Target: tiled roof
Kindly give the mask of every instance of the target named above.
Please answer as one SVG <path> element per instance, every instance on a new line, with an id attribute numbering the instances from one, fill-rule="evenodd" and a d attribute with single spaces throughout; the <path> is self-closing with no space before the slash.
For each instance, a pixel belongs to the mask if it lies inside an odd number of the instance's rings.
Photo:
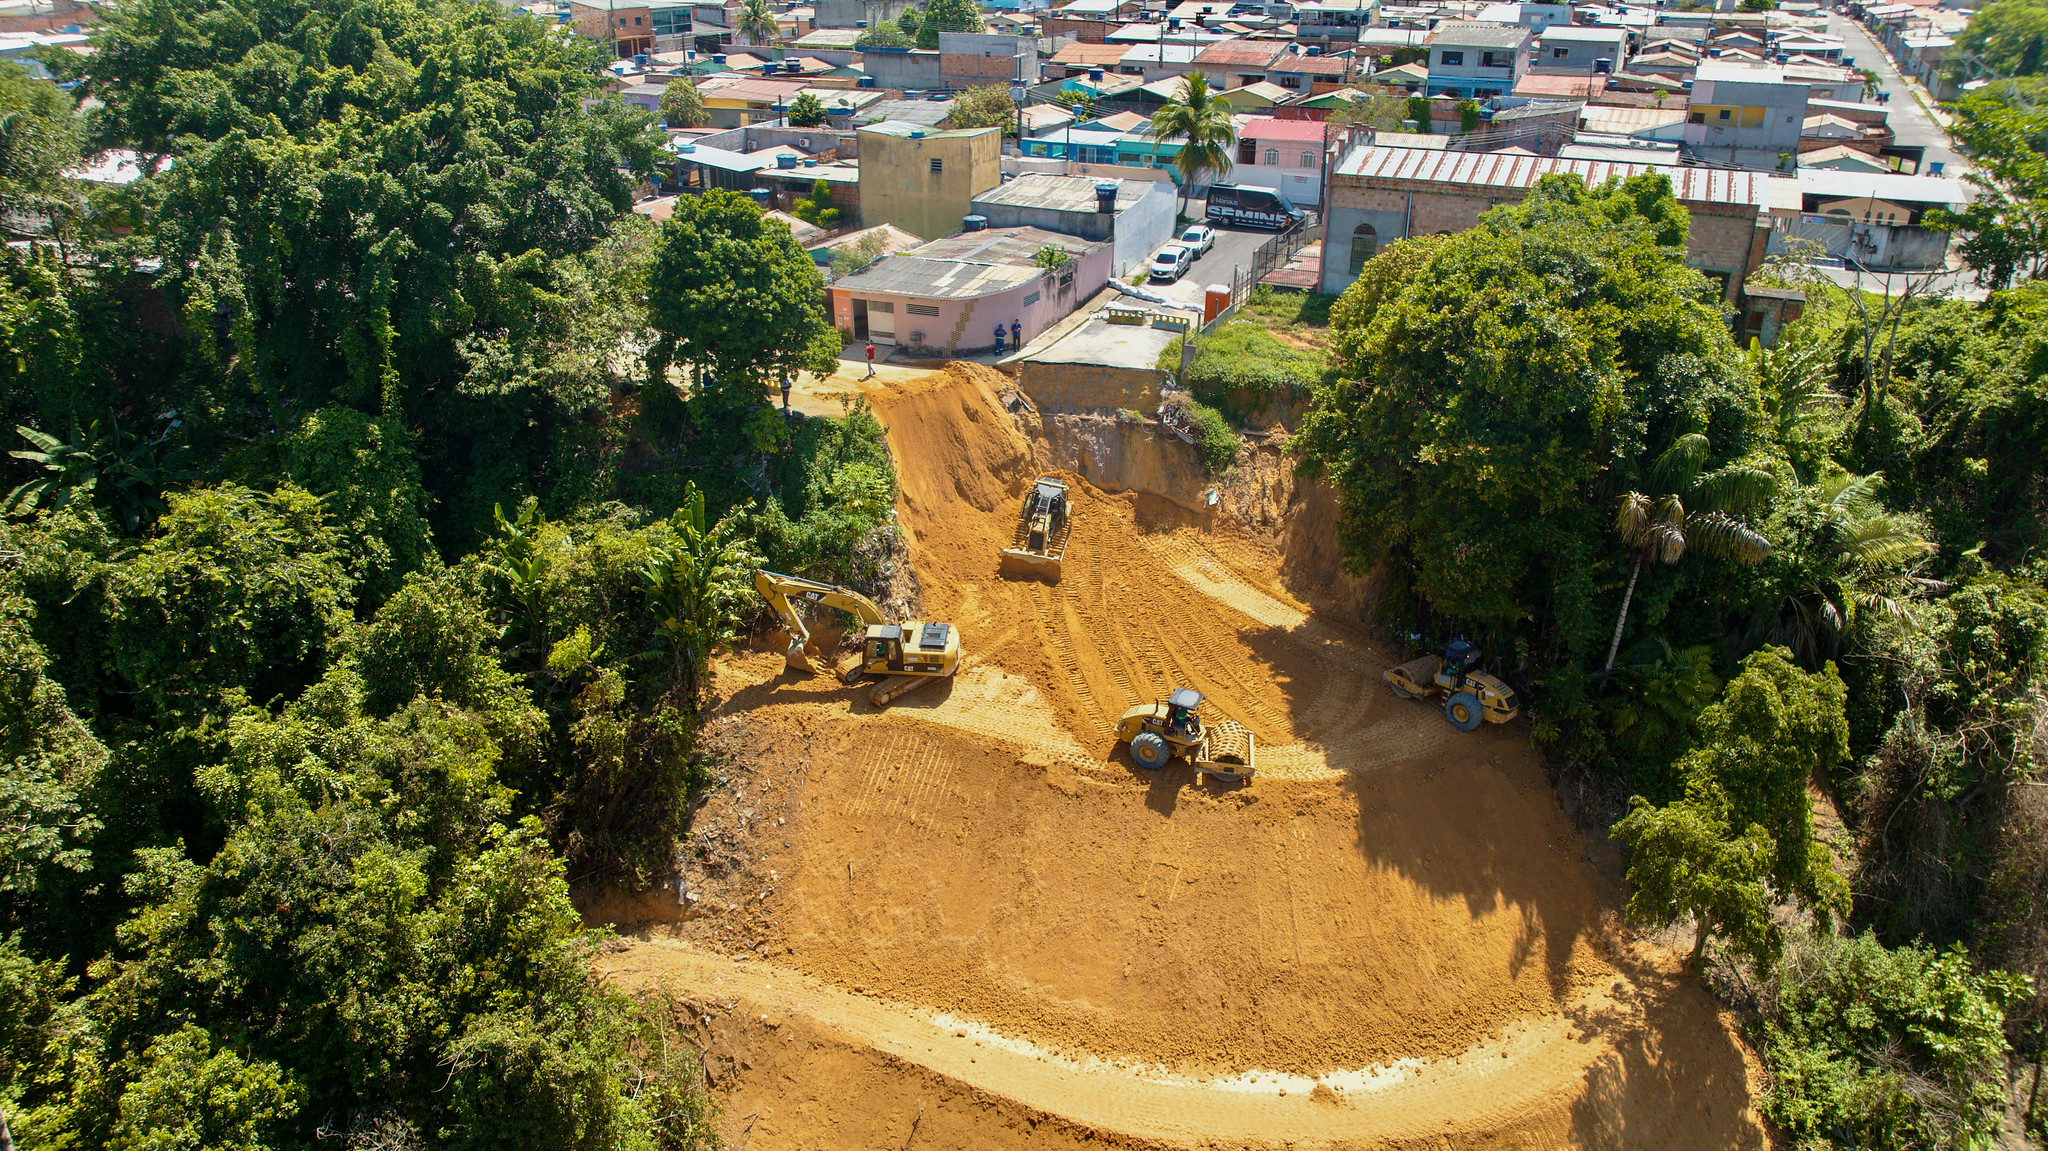
<path id="1" fill-rule="evenodd" d="M 1301 54 L 1285 56 L 1273 63 L 1270 70 L 1274 72 L 1343 77 L 1353 68 L 1355 62 L 1348 58 L 1333 56 L 1311 56 Z"/>
<path id="2" fill-rule="evenodd" d="M 1243 40 L 1232 40 L 1210 45 L 1195 58 L 1195 63 L 1205 67 L 1248 67 L 1267 68 L 1285 52 L 1286 45 L 1278 42 L 1258 42 Z"/>
<path id="3" fill-rule="evenodd" d="M 1469 47 L 1514 49 L 1526 44 L 1531 37 L 1529 29 L 1472 21 L 1452 20 L 1439 25 L 1429 37 L 1428 44 Z"/>

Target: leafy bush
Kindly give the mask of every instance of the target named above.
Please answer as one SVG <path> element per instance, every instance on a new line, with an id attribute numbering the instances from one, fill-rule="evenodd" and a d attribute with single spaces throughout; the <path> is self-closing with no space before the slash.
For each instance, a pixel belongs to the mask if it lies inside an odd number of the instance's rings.
<path id="1" fill-rule="evenodd" d="M 1227 419 L 1215 409 L 1194 400 L 1173 405 L 1166 414 L 1177 417 L 1193 430 L 1196 438 L 1196 446 L 1203 459 L 1205 470 L 1213 475 L 1227 471 L 1234 464 L 1239 447 L 1239 438 Z"/>
<path id="2" fill-rule="evenodd" d="M 1974 973 L 1965 951 L 1907 947 L 1889 951 L 1869 933 L 1848 940 L 1815 933 L 1790 947 L 1764 997 L 1765 1062 L 1770 1075 L 1764 1111 L 1804 1151 L 1846 1146 L 1931 1151 L 1989 1146 L 2005 1107 L 2003 1009 L 2025 993 L 2027 981 L 2001 972 Z"/>
<path id="3" fill-rule="evenodd" d="M 1285 404 L 1305 399 L 1324 371 L 1324 360 L 1318 355 L 1291 347 L 1277 339 L 1260 323 L 1240 320 L 1224 324 L 1209 336 L 1198 339 L 1196 358 L 1188 369 L 1184 385 L 1197 401 L 1223 412 L 1233 420 L 1255 419 L 1267 414 L 1276 401 Z M 1161 370 L 1178 370 L 1182 341 L 1175 341 L 1161 354 Z"/>

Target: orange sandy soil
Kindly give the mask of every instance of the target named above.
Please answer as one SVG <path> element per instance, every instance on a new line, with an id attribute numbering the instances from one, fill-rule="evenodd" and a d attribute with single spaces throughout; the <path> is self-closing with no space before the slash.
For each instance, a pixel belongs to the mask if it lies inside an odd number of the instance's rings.
<path id="1" fill-rule="evenodd" d="M 877 711 L 860 690 L 786 670 L 773 650 L 750 652 L 720 666 L 721 732 L 743 765 L 699 815 L 688 893 L 590 902 L 589 913 L 633 930 L 601 964 L 623 986 L 664 983 L 696 1004 L 731 1141 L 753 1149 L 924 1146 L 1761 1147 L 1749 1065 L 1721 1010 L 1662 954 L 1625 943 L 1596 887 L 1585 843 L 1561 810 L 1517 724 L 1459 734 L 1429 705 L 1396 700 L 1378 680 L 1386 654 L 1283 592 L 1271 542 L 1221 516 L 1200 516 L 1151 496 L 1102 494 L 1071 477 L 1077 512 L 1065 570 L 1057 583 L 998 574 L 1035 456 L 989 369 L 955 365 L 868 384 L 903 476 L 900 511 L 929 616 L 958 624 L 966 655 L 958 676 Z M 1116 715 L 1179 684 L 1204 691 L 1208 717 L 1240 720 L 1259 738 L 1259 773 L 1248 786 L 1195 786 L 1188 769 L 1138 770 L 1109 734 Z"/>

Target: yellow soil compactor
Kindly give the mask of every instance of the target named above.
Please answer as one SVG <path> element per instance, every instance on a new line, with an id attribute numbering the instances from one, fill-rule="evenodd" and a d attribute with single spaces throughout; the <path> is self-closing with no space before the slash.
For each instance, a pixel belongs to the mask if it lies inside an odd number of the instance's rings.
<path id="1" fill-rule="evenodd" d="M 949 623 L 924 621 L 887 622 L 879 606 L 852 589 L 756 569 L 755 587 L 776 613 L 792 639 L 786 653 L 787 667 L 808 671 L 819 670 L 812 660 L 823 658 L 791 599 L 799 599 L 855 614 L 865 624 L 859 654 L 835 670 L 850 685 L 865 676 L 888 676 L 875 686 L 868 697 L 877 706 L 885 705 L 910 691 L 954 674 L 960 662 L 959 630 Z"/>
<path id="2" fill-rule="evenodd" d="M 1427 655 L 1382 672 L 1395 694 L 1407 700 L 1443 696 L 1446 720 L 1463 731 L 1474 731 L 1484 722 L 1507 723 L 1519 715 L 1519 700 L 1512 689 L 1491 674 L 1471 670 L 1483 654 L 1478 647 L 1458 637 L 1445 645 L 1438 654 Z"/>
<path id="3" fill-rule="evenodd" d="M 1040 477 L 1024 497 L 1016 532 L 1015 546 L 1002 550 L 1000 565 L 1002 570 L 1026 574 L 1047 576 L 1057 580 L 1061 573 L 1063 558 L 1071 528 L 1071 509 L 1067 484 L 1051 477 Z"/>
<path id="4" fill-rule="evenodd" d="M 1255 771 L 1255 736 L 1235 721 L 1223 720 L 1205 726 L 1198 713 L 1205 697 L 1192 689 L 1174 688 L 1165 701 L 1129 708 L 1119 720 L 1116 729 L 1117 740 L 1129 743 L 1131 757 L 1143 768 L 1155 770 L 1165 767 L 1175 756 L 1185 756 L 1195 769 L 1198 786 L 1209 776 L 1234 782 L 1250 780 Z"/>

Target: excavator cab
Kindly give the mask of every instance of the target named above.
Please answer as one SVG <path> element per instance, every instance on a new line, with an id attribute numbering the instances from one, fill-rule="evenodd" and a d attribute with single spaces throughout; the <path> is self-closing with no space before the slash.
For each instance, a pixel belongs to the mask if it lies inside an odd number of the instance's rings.
<path id="1" fill-rule="evenodd" d="M 868 655 L 864 663 L 869 669 L 880 663 L 887 670 L 901 670 L 903 663 L 901 637 L 902 629 L 898 624 L 868 626 L 864 637 Z"/>

